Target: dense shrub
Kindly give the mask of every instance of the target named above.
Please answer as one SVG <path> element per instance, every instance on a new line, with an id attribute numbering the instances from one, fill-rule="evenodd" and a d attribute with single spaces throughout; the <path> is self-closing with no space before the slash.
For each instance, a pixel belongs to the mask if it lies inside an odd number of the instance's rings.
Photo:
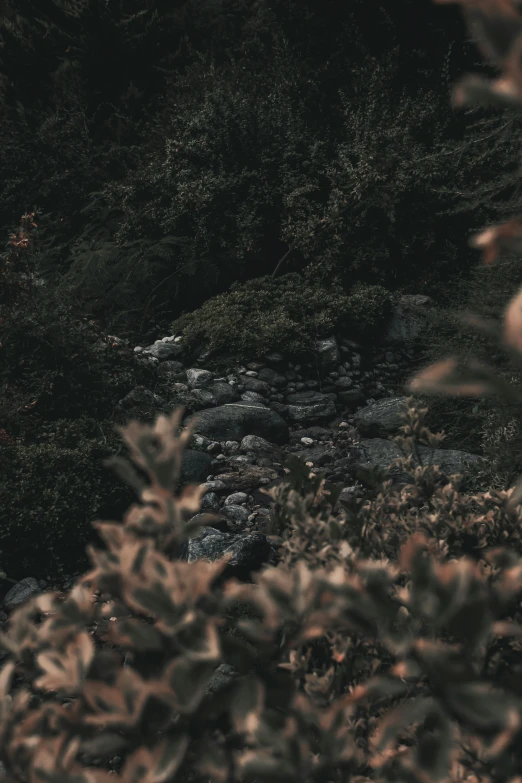
<path id="1" fill-rule="evenodd" d="M 205 489 L 192 486 L 175 498 L 172 489 L 191 430 L 178 433 L 183 411 L 178 410 L 149 427 L 133 422 L 121 429 L 134 461 L 150 478 L 146 491 L 119 523 L 97 522 L 96 527 L 109 552 L 89 546 L 92 566 L 65 595 L 49 592 L 32 598 L 12 614 L 2 641 L 7 650 L 2 673 L 4 719 L 0 726 L 0 759 L 10 780 L 26 780 L 25 770 L 45 767 L 45 774 L 82 780 L 143 779 L 146 771 L 156 780 L 260 781 L 369 781 L 462 779 L 470 770 L 479 778 L 485 751 L 495 779 L 515 780 L 522 762 L 516 739 L 519 673 L 521 512 L 509 505 L 507 492 L 490 492 L 472 497 L 460 493 L 457 475 L 448 482 L 434 466 L 415 467 L 416 443 L 437 444 L 440 439 L 424 428 L 422 412 L 409 409 L 401 437 L 395 438 L 407 455 L 400 461 L 413 482 L 400 490 L 387 481 L 373 500 L 344 501 L 342 514 L 330 513 L 339 493 L 328 496 L 323 481 L 295 459 L 288 466 L 288 481 L 268 492 L 275 501 L 275 529 L 283 562 L 254 575 L 254 585 L 220 578 L 227 561 L 182 563 L 176 558 L 184 542 L 209 521 L 193 518 Z M 132 486 L 133 465 L 115 457 L 107 462 Z"/>
<path id="2" fill-rule="evenodd" d="M 338 53 L 329 52 L 326 64 L 303 55 L 315 33 L 313 13 L 302 26 L 302 42 L 290 45 L 277 20 L 277 11 L 260 2 L 244 26 L 241 46 L 218 64 L 211 53 L 193 50 L 189 67 L 173 76 L 166 90 L 164 113 L 149 125 L 155 143 L 144 147 L 140 162 L 123 178 L 106 182 L 87 207 L 91 220 L 85 244 L 71 254 L 70 282 L 88 293 L 125 277 L 126 291 L 120 283 L 113 287 L 110 300 L 100 295 L 114 310 L 118 301 L 136 309 L 155 298 L 153 309 L 162 304 L 176 314 L 188 301 L 190 310 L 232 282 L 269 273 L 289 250 L 286 264 L 328 284 L 337 275 L 392 287 L 437 286 L 458 268 L 466 269 L 474 260 L 463 236 L 469 214 L 448 173 L 466 151 L 464 170 L 478 167 L 486 154 L 488 121 L 480 141 L 464 135 L 466 120 L 456 121 L 448 106 L 445 91 L 424 84 L 408 90 L 397 82 L 405 60 L 392 35 L 379 59 L 369 53 L 359 33 L 357 15 L 343 27 L 344 39 L 336 38 Z M 511 170 L 515 153 L 501 144 L 496 169 Z M 173 246 L 161 256 L 144 252 L 162 239 Z M 449 202 L 460 207 L 463 215 L 439 219 Z M 136 251 L 136 256 L 125 271 L 125 257 Z M 87 252 L 99 260 L 87 269 Z M 475 208 L 473 220 L 489 214 Z"/>
<path id="3" fill-rule="evenodd" d="M 227 293 L 211 298 L 197 311 L 183 315 L 172 323 L 173 333 L 182 332 L 184 344 L 190 352 L 201 342 L 207 344 L 215 359 L 217 354 L 226 352 L 243 361 L 261 356 L 271 350 L 285 351 L 295 353 L 312 346 L 315 338 L 327 336 L 338 331 L 348 331 L 355 338 L 368 339 L 376 334 L 390 316 L 394 296 L 379 286 L 356 285 L 351 293 L 345 294 L 339 285 L 331 288 L 317 284 L 307 284 L 298 273 L 288 273 L 277 278 L 265 277 L 249 281 L 242 285 L 234 284 Z"/>
<path id="4" fill-rule="evenodd" d="M 397 300 L 397 296 L 381 286 L 361 283 L 357 283 L 350 290 L 348 297 L 348 317 L 345 323 L 349 330 L 353 330 L 355 337 L 367 341 L 382 335 L 383 328 L 391 316 L 393 305 Z"/>
<path id="5" fill-rule="evenodd" d="M 400 31 L 381 5 L 364 30 L 365 3 L 329 4 L 327 13 L 321 3 L 228 0 L 149 4 L 57 0 L 48 6 L 34 0 L 8 1 L 0 18 L 0 104 L 3 110 L 0 223 L 36 205 L 48 213 L 55 242 L 40 258 L 45 277 L 56 286 L 64 277 L 82 298 L 81 305 L 103 316 L 107 329 L 127 329 L 167 308 L 170 318 L 200 305 L 207 296 L 226 290 L 231 283 L 270 273 L 284 254 L 292 250 L 285 263 L 329 283 L 337 274 L 387 286 L 436 287 L 457 267 L 465 270 L 473 260 L 462 233 L 470 220 L 489 220 L 512 197 L 514 154 L 509 142 L 517 123 L 504 131 L 491 116 L 466 138 L 467 118 L 456 118 L 447 105 L 446 89 L 438 84 L 442 68 L 447 79 L 452 51 L 446 39 L 425 57 L 409 45 L 401 49 Z M 488 175 L 479 199 L 465 187 L 465 178 Z M 462 211 L 456 218 L 444 214 L 448 206 Z"/>
<path id="6" fill-rule="evenodd" d="M 34 443 L 27 444 L 19 442 L 14 445 L 0 445 L 0 506 L 1 510 L 0 539 L 1 558 L 10 572 L 20 578 L 31 575 L 37 578 L 69 572 L 81 563 L 85 565 L 85 544 L 96 539 L 91 524 L 92 517 L 111 518 L 120 515 L 132 499 L 131 490 L 103 467 L 103 459 L 121 450 L 122 445 L 110 422 L 94 420 L 84 416 L 74 421 L 63 419 L 41 427 Z"/>
<path id="7" fill-rule="evenodd" d="M 0 423 L 9 430 L 20 432 L 31 428 L 31 424 L 24 424 L 23 417 L 29 414 L 40 420 L 77 417 L 83 413 L 109 419 L 116 403 L 129 385 L 150 381 L 152 373 L 142 366 L 131 366 L 126 358 L 129 351 L 114 344 L 98 327 L 95 321 L 82 317 L 78 300 L 65 285 L 57 288 L 41 279 L 38 274 L 40 253 L 46 250 L 48 240 L 38 237 L 38 216 L 24 216 L 21 227 L 12 233 L 0 265 L 1 280 L 0 297 L 0 386 L 3 392 L 0 402 Z"/>

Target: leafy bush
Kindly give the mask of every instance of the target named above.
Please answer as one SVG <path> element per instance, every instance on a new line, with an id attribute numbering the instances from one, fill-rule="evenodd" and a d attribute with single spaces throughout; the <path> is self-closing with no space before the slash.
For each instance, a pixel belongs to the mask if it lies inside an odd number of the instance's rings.
<path id="1" fill-rule="evenodd" d="M 85 563 L 85 544 L 94 539 L 90 522 L 94 516 L 120 516 L 133 497 L 130 491 L 106 471 L 103 465 L 103 459 L 122 448 L 110 422 L 82 417 L 74 421 L 63 419 L 42 427 L 34 444 L 0 445 L 0 505 L 1 509 L 0 546 L 3 562 L 8 558 L 9 570 L 21 578 L 29 574 L 37 578 L 70 572 L 72 564 Z"/>
<path id="2" fill-rule="evenodd" d="M 186 71 L 174 77 L 168 89 L 164 114 L 153 129 L 157 142 L 124 179 L 109 182 L 97 191 L 90 206 L 93 251 L 102 261 L 89 274 L 75 265 L 68 274 L 72 284 L 91 290 L 115 278 L 125 243 L 136 242 L 153 245 L 162 240 L 178 244 L 164 264 L 154 257 L 143 258 L 123 301 L 136 307 L 151 295 L 177 313 L 188 297 L 203 299 L 231 283 L 271 271 L 285 252 L 291 251 L 286 262 L 327 284 L 337 275 L 392 287 L 437 284 L 441 277 L 472 264 L 472 255 L 461 236 L 465 217 L 453 227 L 445 214 L 443 232 L 433 214 L 442 211 L 450 197 L 464 209 L 447 178 L 453 161 L 460 160 L 461 147 L 451 139 L 454 121 L 442 91 L 417 88 L 412 95 L 396 87 L 401 58 L 398 47 L 390 47 L 378 61 L 364 50 L 355 20 L 342 49 L 331 58 L 346 63 L 343 85 L 333 89 L 327 76 L 330 66 L 318 68 L 290 44 L 275 20 L 275 13 L 262 2 L 253 13 L 261 13 L 262 25 L 247 27 L 241 47 L 224 63 L 217 64 L 209 53 L 199 53 Z M 108 215 L 112 228 L 108 241 L 119 246 L 102 259 L 108 245 L 94 236 L 103 231 Z M 466 139 L 466 167 L 475 165 L 475 149 L 484 155 L 484 143 L 476 147 Z M 499 165 L 509 168 L 513 158 L 504 147 Z M 309 43 L 311 26 L 302 34 Z M 141 281 L 146 270 L 147 285 Z"/>
<path id="3" fill-rule="evenodd" d="M 431 62 L 418 51 L 402 50 L 388 13 L 380 5 L 371 21 L 372 36 L 381 24 L 383 57 L 375 57 L 364 26 L 365 2 L 328 5 L 328 12 L 314 0 L 287 3 L 199 0 L 144 8 L 137 0 L 115 3 L 56 0 L 48 9 L 36 0 L 7 0 L 0 22 L 0 103 L 2 107 L 0 223 L 10 225 L 16 214 L 37 206 L 47 212 L 55 243 L 40 258 L 45 279 L 56 286 L 64 277 L 91 312 L 103 313 L 108 329 L 132 329 L 139 319 L 169 309 L 169 319 L 238 281 L 269 273 L 289 249 L 287 264 L 329 283 L 337 274 L 391 287 L 437 286 L 455 268 L 468 268 L 473 258 L 461 235 L 470 220 L 489 219 L 504 202 L 506 189 L 516 190 L 511 143 L 516 123 L 503 130 L 490 116 L 463 140 L 467 118 L 456 120 L 438 83 L 444 43 Z M 488 178 L 479 200 L 467 184 L 479 174 Z M 454 162 L 463 158 L 461 181 L 457 183 Z M 443 213 L 446 207 L 462 211 L 456 219 Z"/>
<path id="4" fill-rule="evenodd" d="M 1 642 L 8 652 L 0 678 L 4 719 L 0 724 L 0 760 L 10 780 L 25 780 L 25 769 L 45 769 L 45 775 L 107 781 L 109 768 L 123 779 L 143 780 L 146 773 L 155 780 L 299 781 L 392 780 L 413 772 L 412 780 L 462 779 L 464 770 L 479 774 L 486 756 L 496 778 L 501 768 L 507 780 L 518 774 L 522 761 L 515 739 L 521 710 L 517 695 L 520 580 L 522 511 L 516 512 L 507 492 L 471 497 L 460 494 L 458 476 L 447 483 L 436 466 L 414 466 L 415 443 L 435 445 L 441 440 L 423 427 L 423 412 L 409 409 L 399 442 L 407 455 L 399 461 L 413 479 L 402 491 L 385 482 L 374 500 L 345 502 L 343 515 L 329 513 L 339 494 L 325 495 L 322 477 L 308 474 L 304 465 L 291 464 L 287 483 L 272 490 L 283 563 L 255 574 L 253 584 L 219 580 L 227 562 L 179 562 L 183 542 L 210 521 L 195 518 L 204 488 L 187 488 L 179 498 L 171 494 L 192 426 L 178 435 L 183 411 L 158 419 L 153 427 L 135 422 L 120 428 L 135 463 L 149 476 L 149 486 L 138 480 L 132 464 L 115 456 L 105 462 L 140 493 L 141 502 L 131 507 L 121 523 L 96 522 L 107 551 L 88 546 L 92 566 L 66 595 L 47 593 L 32 598 L 12 613 Z M 512 549 L 499 548 L 508 535 Z"/>
<path id="5" fill-rule="evenodd" d="M 214 354 L 227 352 L 244 361 L 273 350 L 295 353 L 313 346 L 313 340 L 346 329 L 356 338 L 367 339 L 376 334 L 390 316 L 394 296 L 380 286 L 356 285 L 350 294 L 343 293 L 339 285 L 333 289 L 323 285 L 306 283 L 298 273 L 288 273 L 276 278 L 266 277 L 254 279 L 242 285 L 233 284 L 227 293 L 211 298 L 197 311 L 183 315 L 171 324 L 173 333 L 183 332 L 183 341 L 189 352 L 203 341 Z"/>
<path id="6" fill-rule="evenodd" d="M 0 402 L 0 423 L 17 435 L 34 427 L 32 422 L 24 423 L 23 416 L 29 414 L 43 421 L 58 418 L 73 418 L 84 413 L 105 418 L 110 417 L 115 405 L 129 385 L 150 382 L 153 372 L 142 365 L 130 367 L 127 357 L 131 350 L 114 345 L 92 319 L 80 318 L 78 301 L 67 286 L 55 287 L 42 281 L 38 274 L 41 246 L 46 240 L 38 236 L 38 217 L 32 214 L 23 216 L 22 225 L 11 235 L 0 268 L 1 280 L 0 307 L 0 382 L 3 392 Z"/>
<path id="7" fill-rule="evenodd" d="M 371 285 L 357 282 L 351 289 L 348 297 L 349 303 L 349 313 L 347 321 L 349 328 L 353 330 L 355 335 L 363 340 L 368 340 L 382 334 L 383 328 L 392 315 L 393 305 L 397 300 L 397 296 L 380 285 Z"/>

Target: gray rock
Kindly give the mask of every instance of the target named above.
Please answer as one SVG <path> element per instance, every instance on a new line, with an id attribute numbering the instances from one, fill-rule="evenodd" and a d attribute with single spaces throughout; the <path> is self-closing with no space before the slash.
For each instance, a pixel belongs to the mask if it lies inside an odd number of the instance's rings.
<path id="1" fill-rule="evenodd" d="M 364 390 L 360 388 L 355 388 L 347 390 L 343 390 L 339 392 L 338 397 L 341 402 L 347 405 L 354 405 L 358 403 L 363 402 L 365 398 Z"/>
<path id="2" fill-rule="evenodd" d="M 204 482 L 211 471 L 212 457 L 210 454 L 192 449 L 185 449 L 183 455 L 180 473 L 180 488 L 190 484 L 199 484 Z"/>
<path id="3" fill-rule="evenodd" d="M 254 454 L 255 455 L 266 455 L 273 456 L 276 461 L 277 461 L 283 458 L 284 452 L 273 444 L 261 437 L 254 435 L 247 435 L 241 440 L 240 447 L 241 451 Z"/>
<path id="4" fill-rule="evenodd" d="M 266 485 L 278 477 L 276 470 L 266 467 L 251 465 L 237 465 L 239 471 L 232 473 L 217 474 L 214 479 L 220 482 L 221 488 L 229 491 L 249 491 L 254 488 L 262 485 Z M 210 488 L 207 481 L 206 486 Z"/>
<path id="5" fill-rule="evenodd" d="M 305 450 L 299 454 L 306 462 L 310 461 L 315 466 L 322 466 L 332 464 L 338 456 L 337 450 L 331 447 L 322 445 L 309 449 Z"/>
<path id="6" fill-rule="evenodd" d="M 197 420 L 194 431 L 205 436 L 218 441 L 235 440 L 240 441 L 247 435 L 257 435 L 277 444 L 288 443 L 289 432 L 288 426 L 278 413 L 266 407 L 256 404 L 247 404 L 240 402 L 228 404 L 207 410 L 199 411 L 196 416 Z M 185 424 L 195 417 L 190 416 L 184 422 Z"/>
<path id="7" fill-rule="evenodd" d="M 210 386 L 210 389 L 217 405 L 223 405 L 237 401 L 241 398 L 238 393 L 229 383 L 217 381 Z"/>
<path id="8" fill-rule="evenodd" d="M 39 594 L 41 590 L 36 579 L 28 577 L 21 580 L 10 589 L 4 598 L 3 602 L 4 608 L 11 610 L 21 605 L 34 595 Z"/>
<path id="9" fill-rule="evenodd" d="M 257 392 L 253 391 L 246 391 L 241 394 L 241 400 L 249 404 L 266 404 L 266 398 L 262 395 Z"/>
<path id="10" fill-rule="evenodd" d="M 214 528 L 208 527 L 200 530 L 197 536 L 189 540 L 187 562 L 193 562 L 199 560 L 205 560 L 213 562 L 226 556 L 230 558 L 223 576 L 227 578 L 234 577 L 241 579 L 249 579 L 253 572 L 260 570 L 270 559 L 273 555 L 272 547 L 264 534 L 260 533 L 250 533 L 245 535 L 225 533 L 219 531 Z"/>
<path id="11" fill-rule="evenodd" d="M 247 521 L 250 513 L 248 509 L 238 505 L 232 504 L 224 504 L 221 510 L 222 514 L 231 525 L 235 529 L 243 527 Z"/>
<path id="12" fill-rule="evenodd" d="M 224 502 L 224 506 L 235 505 L 245 502 L 249 499 L 247 494 L 243 492 L 237 492 L 227 496 Z"/>
<path id="13" fill-rule="evenodd" d="M 327 367 L 336 364 L 340 361 L 340 357 L 339 348 L 335 336 L 329 336 L 315 341 L 315 351 L 318 357 L 319 364 L 324 367 Z"/>
<path id="14" fill-rule="evenodd" d="M 179 344 L 171 343 L 165 343 L 161 341 L 158 341 L 144 349 L 142 353 L 146 355 L 149 355 L 159 360 L 167 359 L 171 359 L 182 354 L 183 350 Z"/>
<path id="15" fill-rule="evenodd" d="M 163 398 L 155 394 L 143 386 L 137 386 L 126 395 L 123 399 L 119 401 L 119 405 L 124 409 L 144 407 L 148 409 L 153 408 L 159 408 L 164 406 L 166 402 Z"/>
<path id="16" fill-rule="evenodd" d="M 257 378 L 249 377 L 241 375 L 240 379 L 243 386 L 246 391 L 255 392 L 260 395 L 267 396 L 271 390 L 269 384 L 266 382 Z"/>
<path id="17" fill-rule="evenodd" d="M 354 414 L 354 423 L 361 434 L 366 437 L 383 437 L 389 434 L 397 434 L 400 428 L 404 423 L 403 414 L 405 410 L 405 397 L 382 398 L 373 405 L 361 409 Z"/>
<path id="18" fill-rule="evenodd" d="M 200 510 L 212 513 L 220 512 L 219 498 L 215 492 L 208 492 L 202 497 L 200 505 Z"/>
<path id="19" fill-rule="evenodd" d="M 395 458 L 403 455 L 395 442 L 378 438 L 361 440 L 353 449 L 354 456 L 353 461 L 354 466 L 376 466 L 382 468 L 387 468 Z M 424 465 L 431 464 L 439 466 L 446 477 L 458 472 L 466 476 L 466 463 L 474 464 L 482 458 L 459 450 L 432 449 L 425 446 L 419 446 L 419 454 Z M 390 471 L 390 479 L 397 484 L 410 483 L 411 478 L 396 465 Z"/>
<path id="20" fill-rule="evenodd" d="M 336 410 L 334 401 L 325 394 L 312 390 L 287 395 L 288 411 L 288 416 L 290 420 L 295 422 L 316 421 L 334 417 Z"/>
<path id="21" fill-rule="evenodd" d="M 343 375 L 334 381 L 334 385 L 344 390 L 349 389 L 353 386 L 354 382 L 352 378 L 348 375 Z"/>
<path id="22" fill-rule="evenodd" d="M 188 386 L 192 389 L 201 389 L 207 387 L 212 382 L 213 378 L 212 373 L 208 370 L 197 368 L 191 368 L 186 371 Z"/>
<path id="23" fill-rule="evenodd" d="M 277 389 L 286 387 L 286 378 L 281 374 L 267 367 L 264 367 L 259 370 L 258 376 L 259 380 L 264 381 L 271 386 Z"/>

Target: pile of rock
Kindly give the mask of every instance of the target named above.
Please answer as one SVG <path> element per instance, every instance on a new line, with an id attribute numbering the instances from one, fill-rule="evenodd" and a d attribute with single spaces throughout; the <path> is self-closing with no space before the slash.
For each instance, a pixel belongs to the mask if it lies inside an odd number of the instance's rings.
<path id="1" fill-rule="evenodd" d="M 179 404 L 180 393 L 188 405 L 184 425 L 195 416 L 197 420 L 192 441 L 184 455 L 180 486 L 190 483 L 204 484 L 206 490 L 200 511 L 214 513 L 221 517 L 212 528 L 206 528 L 187 546 L 184 557 L 191 561 L 201 558 L 214 559 L 230 553 L 229 572 L 243 579 L 275 557 L 266 537 L 271 511 L 271 500 L 260 491 L 284 481 L 284 463 L 289 452 L 297 454 L 316 472 L 324 469 L 328 481 L 346 483 L 341 499 L 353 493 L 362 494 L 365 488 L 354 478 L 358 466 L 387 467 L 400 451 L 389 438 L 399 431 L 405 395 L 402 385 L 416 363 L 421 345 L 418 341 L 432 305 L 427 296 L 402 297 L 379 349 L 366 349 L 346 336 L 336 334 L 318 341 L 308 361 L 298 365 L 276 351 L 218 375 L 203 366 L 209 354 L 202 345 L 196 355 L 186 356 L 182 336 L 167 336 L 146 347 L 136 346 L 132 360 L 156 366 L 157 383 L 154 390 L 136 386 L 119 402 L 127 420 L 147 413 L 154 418 L 160 412 L 168 413 Z M 446 475 L 466 471 L 466 465 L 481 458 L 463 451 L 420 448 L 422 458 L 440 466 Z M 45 585 L 29 577 L 14 587 L 4 599 L 4 607 L 11 608 Z M 407 478 L 396 469 L 391 476 L 396 483 L 404 483 Z M 108 339 L 121 345 L 117 336 Z"/>

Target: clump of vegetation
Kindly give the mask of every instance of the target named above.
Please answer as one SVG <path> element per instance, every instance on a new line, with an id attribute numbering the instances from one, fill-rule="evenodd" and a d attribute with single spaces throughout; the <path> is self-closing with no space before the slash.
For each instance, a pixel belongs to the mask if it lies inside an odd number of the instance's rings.
<path id="1" fill-rule="evenodd" d="M 132 499 L 131 491 L 103 468 L 103 459 L 121 451 L 122 445 L 110 422 L 82 417 L 73 421 L 63 419 L 41 427 L 39 434 L 34 443 L 2 442 L 0 449 L 0 506 L 1 510 L 0 549 L 9 556 L 10 571 L 21 578 L 29 574 L 38 578 L 70 571 L 71 563 L 85 562 L 85 545 L 94 538 L 91 523 L 93 517 L 119 517 Z"/>
<path id="2" fill-rule="evenodd" d="M 352 287 L 348 296 L 349 304 L 348 316 L 343 326 L 353 332 L 355 339 L 359 338 L 364 342 L 382 334 L 383 328 L 389 320 L 392 314 L 393 308 L 399 297 L 397 293 L 393 293 L 380 285 L 372 285 L 359 282 Z"/>
<path id="3" fill-rule="evenodd" d="M 457 288 L 453 293 L 451 306 L 436 308 L 422 336 L 425 349 L 422 363 L 430 364 L 450 354 L 456 357 L 460 366 L 465 366 L 471 356 L 489 364 L 506 381 L 516 386 L 522 384 L 522 374 L 519 361 L 512 362 L 512 354 L 499 338 L 505 305 L 514 287 L 522 285 L 522 273 L 519 257 L 508 254 L 496 266 L 480 265 L 473 269 L 465 286 Z M 443 425 L 448 431 L 446 446 L 456 448 L 462 448 L 488 458 L 490 479 L 498 486 L 509 485 L 522 470 L 522 429 L 520 419 L 520 403 L 513 399 L 496 400 L 487 396 L 478 399 L 463 397 L 431 398 L 427 422 L 432 429 L 441 429 Z M 481 329 L 475 328 L 480 319 Z"/>
<path id="4" fill-rule="evenodd" d="M 345 331 L 362 340 L 373 337 L 391 316 L 394 295 L 380 286 L 357 284 L 348 295 L 340 288 L 308 283 L 297 273 L 288 273 L 278 278 L 262 277 L 243 284 L 233 284 L 228 292 L 212 298 L 195 312 L 184 314 L 172 323 L 173 333 L 183 333 L 184 346 L 190 351 L 203 342 L 214 355 L 225 352 L 232 354 L 241 361 L 250 360 L 272 350 L 284 351 L 290 354 L 312 347 L 315 339 L 337 332 Z"/>
<path id="5" fill-rule="evenodd" d="M 86 317 L 78 318 L 79 303 L 66 286 L 58 289 L 44 281 L 38 274 L 40 255 L 51 241 L 40 230 L 38 214 L 29 213 L 22 216 L 21 223 L 10 235 L 5 252 L 0 258 L 1 287 L 0 292 L 0 387 L 3 393 L 0 400 L 0 424 L 14 434 L 31 433 L 35 420 L 42 422 L 60 418 L 74 418 L 83 414 L 104 418 L 112 416 L 117 402 L 130 385 L 150 382 L 153 372 L 146 366 L 129 364 L 130 350 L 118 346 L 102 332 L 95 321 Z"/>

